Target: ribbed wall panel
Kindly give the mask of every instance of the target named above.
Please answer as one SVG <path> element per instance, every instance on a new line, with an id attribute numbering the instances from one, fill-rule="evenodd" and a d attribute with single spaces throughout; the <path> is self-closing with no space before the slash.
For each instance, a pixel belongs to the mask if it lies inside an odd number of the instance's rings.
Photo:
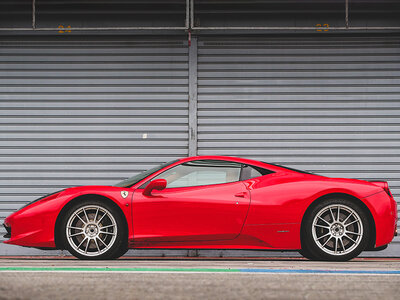
<path id="1" fill-rule="evenodd" d="M 96 38 L 52 37 L 54 38 L 0 39 L 0 223 L 12 212 L 27 202 L 35 199 L 42 195 L 71 186 L 97 184 L 112 184 L 153 166 L 188 154 L 188 49 L 183 40 L 169 37 L 168 39 Z M 1 239 L 5 231 L 0 228 Z"/>
<path id="2" fill-rule="evenodd" d="M 328 176 L 356 178 L 370 180 L 387 180 L 396 199 L 400 199 L 400 36 L 380 36 L 372 37 L 350 36 L 345 37 L 321 36 L 317 37 L 243 38 L 204 37 L 199 39 L 198 74 L 198 108 L 199 137 L 198 146 L 200 155 L 230 155 L 247 157 L 307 170 Z M 394 249 L 400 249 L 400 238 L 395 238 Z"/>
<path id="3" fill-rule="evenodd" d="M 188 49 L 183 40 L 172 38 L 146 39 L 63 36 L 50 38 L 14 38 L 0 41 L 0 221 L 24 204 L 44 194 L 70 186 L 93 184 L 110 184 L 161 162 L 188 155 Z M 318 37 L 245 38 L 199 37 L 198 70 L 198 150 L 200 155 L 213 154 L 241 156 L 278 163 L 330 176 L 388 180 L 396 199 L 400 199 L 400 36 L 354 36 L 338 37 L 322 35 Z M 400 241 L 397 237 L 385 255 L 399 255 Z"/>

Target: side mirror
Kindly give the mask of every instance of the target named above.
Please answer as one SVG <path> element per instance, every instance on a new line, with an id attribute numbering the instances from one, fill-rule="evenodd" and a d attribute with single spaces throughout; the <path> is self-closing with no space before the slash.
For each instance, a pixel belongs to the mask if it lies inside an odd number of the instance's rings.
<path id="1" fill-rule="evenodd" d="M 167 185 L 167 181 L 164 179 L 158 179 L 151 181 L 145 188 L 142 195 L 150 197 L 154 195 L 151 194 L 153 190 L 160 190 L 158 191 L 165 189 Z"/>

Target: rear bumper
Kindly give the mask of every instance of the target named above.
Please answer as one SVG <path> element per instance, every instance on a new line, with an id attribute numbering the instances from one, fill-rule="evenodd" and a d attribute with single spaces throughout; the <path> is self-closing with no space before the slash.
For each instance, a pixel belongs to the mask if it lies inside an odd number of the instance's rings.
<path id="1" fill-rule="evenodd" d="M 397 205 L 395 200 L 391 197 L 384 191 L 383 191 L 370 196 L 363 199 L 372 213 L 374 219 L 376 232 L 375 247 L 376 248 L 389 244 L 397 233 L 397 223 L 398 219 L 397 212 Z"/>

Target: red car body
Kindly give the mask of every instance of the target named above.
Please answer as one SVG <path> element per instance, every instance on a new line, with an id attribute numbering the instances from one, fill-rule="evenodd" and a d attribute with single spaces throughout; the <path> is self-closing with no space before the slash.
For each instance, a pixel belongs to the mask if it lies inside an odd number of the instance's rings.
<path id="1" fill-rule="evenodd" d="M 301 248 L 301 229 L 303 217 L 310 206 L 324 196 L 334 194 L 344 194 L 361 202 L 368 210 L 374 227 L 370 248 L 384 246 L 391 242 L 396 231 L 397 215 L 397 206 L 388 188 L 384 188 L 383 184 L 351 179 L 330 178 L 296 171 L 275 165 L 247 159 L 219 156 L 200 156 L 182 159 L 150 175 L 130 188 L 124 188 L 112 186 L 86 186 L 70 188 L 46 197 L 27 206 L 14 213 L 5 219 L 5 226 L 11 229 L 11 238 L 3 243 L 40 248 L 59 248 L 55 229 L 63 209 L 71 200 L 84 195 L 99 195 L 113 201 L 120 209 L 125 217 L 129 235 L 128 239 L 130 248 L 261 249 L 297 250 Z M 273 173 L 248 180 L 213 185 L 165 189 L 161 191 L 155 191 L 151 197 L 145 196 L 140 186 L 162 172 L 176 165 L 193 160 L 221 160 L 253 165 L 273 171 Z M 128 196 L 123 198 L 120 191 L 128 191 Z"/>

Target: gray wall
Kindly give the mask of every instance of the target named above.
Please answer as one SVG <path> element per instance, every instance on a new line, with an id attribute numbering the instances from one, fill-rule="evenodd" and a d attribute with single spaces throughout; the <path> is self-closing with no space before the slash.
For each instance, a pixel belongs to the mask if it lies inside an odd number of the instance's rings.
<path id="1" fill-rule="evenodd" d="M 280 163 L 330 176 L 388 180 L 397 200 L 400 195 L 399 157 L 400 109 L 400 56 L 399 35 L 326 35 L 312 34 L 291 36 L 198 37 L 198 47 L 188 47 L 186 37 L 133 38 L 129 37 L 3 37 L 0 41 L 0 221 L 23 204 L 43 194 L 73 185 L 110 184 L 164 161 L 189 155 L 189 123 L 198 125 L 197 150 L 199 154 L 235 155 Z M 0 254 L 37 254 L 42 252 L 0 244 Z M 260 255 L 264 252 L 199 251 L 201 255 Z M 129 254 L 140 255 L 154 254 L 181 255 L 186 251 L 156 251 L 150 252 L 134 250 Z M 399 238 L 390 249 L 375 254 L 399 255 Z M 189 85 L 196 94 L 191 99 L 199 98 L 189 117 Z M 189 63 L 189 51 L 197 63 Z M 199 82 L 189 83 L 189 71 L 191 79 Z"/>
<path id="2" fill-rule="evenodd" d="M 188 48 L 182 38 L 155 39 L 111 38 L 78 38 L 40 37 L 15 39 L 7 38 L 0 40 L 0 221 L 24 204 L 44 194 L 77 185 L 110 185 L 163 162 L 188 155 Z M 5 233 L 1 226 L 0 235 Z"/>
<path id="3" fill-rule="evenodd" d="M 299 35 L 282 37 L 200 37 L 198 44 L 198 151 L 200 155 L 220 154 L 246 157 L 306 170 L 330 177 L 343 177 L 367 180 L 387 180 L 396 200 L 400 199 L 400 49 L 399 36 L 345 36 L 316 36 Z M 386 252 L 396 256 L 400 255 L 400 238 L 396 237 L 394 242 Z"/>

